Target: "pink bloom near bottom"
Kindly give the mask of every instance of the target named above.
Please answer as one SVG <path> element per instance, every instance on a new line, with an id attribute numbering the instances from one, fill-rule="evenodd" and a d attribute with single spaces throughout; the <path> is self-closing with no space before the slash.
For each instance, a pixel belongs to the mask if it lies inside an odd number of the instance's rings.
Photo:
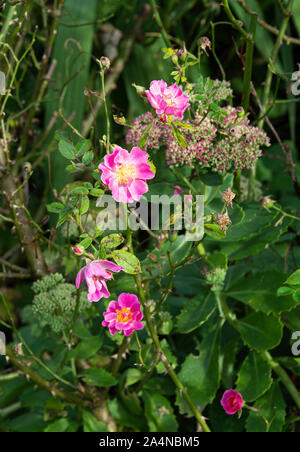
<path id="1" fill-rule="evenodd" d="M 243 400 L 242 395 L 238 392 L 232 389 L 231 389 L 227 391 L 226 391 L 223 396 L 221 402 L 221 404 L 225 411 L 228 415 L 232 415 L 236 413 L 242 409 L 243 405 Z"/>
<path id="2" fill-rule="evenodd" d="M 139 301 L 136 295 L 127 293 L 123 293 L 118 297 L 118 301 L 111 301 L 106 312 L 103 313 L 104 317 L 104 322 L 103 320 L 102 325 L 109 328 L 111 334 L 114 335 L 118 331 L 124 331 L 124 335 L 127 336 L 131 335 L 135 330 L 140 330 L 144 327 L 141 321 L 143 317 L 143 313 L 141 311 L 141 306 Z"/>

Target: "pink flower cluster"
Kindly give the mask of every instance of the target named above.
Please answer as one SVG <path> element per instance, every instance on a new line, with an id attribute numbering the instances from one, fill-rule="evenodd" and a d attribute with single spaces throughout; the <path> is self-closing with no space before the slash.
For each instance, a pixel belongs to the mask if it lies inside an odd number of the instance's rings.
<path id="1" fill-rule="evenodd" d="M 225 411 L 228 415 L 232 415 L 240 411 L 243 407 L 244 402 L 243 401 L 242 395 L 238 392 L 232 389 L 230 389 L 225 392 L 221 400 L 221 404 Z"/>
<path id="2" fill-rule="evenodd" d="M 177 142 L 173 134 L 171 126 L 155 120 L 150 112 L 135 118 L 133 126 L 126 135 L 127 143 L 134 144 L 138 143 L 146 128 L 154 121 L 149 133 L 143 150 L 165 148 L 167 164 L 177 166 L 187 165 L 193 167 L 197 165 L 203 168 L 207 167 L 223 175 L 227 172 L 252 168 L 262 154 L 262 146 L 270 146 L 270 141 L 265 132 L 250 125 L 249 118 L 241 117 L 239 109 L 228 106 L 223 108 L 224 116 L 221 121 L 206 116 L 206 111 L 196 112 L 194 121 L 182 121 L 193 126 L 194 130 L 189 130 L 179 127 L 187 142 L 187 148 L 182 148 Z"/>
<path id="3" fill-rule="evenodd" d="M 114 335 L 118 331 L 123 331 L 125 336 L 129 336 L 136 330 L 140 330 L 144 327 L 141 321 L 143 318 L 143 314 L 141 311 L 141 306 L 139 301 L 136 295 L 128 293 L 123 293 L 118 297 L 118 301 L 111 301 L 106 312 L 104 312 L 104 320 L 102 323 L 103 326 L 108 327 L 111 334 Z"/>
<path id="4" fill-rule="evenodd" d="M 133 331 L 143 329 L 143 325 L 141 321 L 143 317 L 140 303 L 136 295 L 128 293 L 123 293 L 119 296 L 118 301 L 110 301 L 107 312 L 104 312 L 104 320 L 102 323 L 103 326 L 108 326 L 110 332 L 113 336 L 117 331 L 123 331 L 125 336 L 131 335 Z M 108 298 L 110 295 L 105 281 L 112 279 L 112 272 L 118 272 L 125 269 L 107 260 L 100 260 L 98 259 L 87 265 L 79 271 L 76 280 L 77 290 L 85 279 L 88 287 L 88 301 L 93 302 L 99 301 L 102 298 Z"/>
<path id="5" fill-rule="evenodd" d="M 130 152 L 116 145 L 112 154 L 106 155 L 104 158 L 104 162 L 100 164 L 98 168 L 102 173 L 101 181 L 108 186 L 112 192 L 113 199 L 119 202 L 130 203 L 134 201 L 139 201 L 142 195 L 148 191 L 146 180 L 154 178 L 154 174 L 148 162 L 149 155 L 136 146 Z"/>
<path id="6" fill-rule="evenodd" d="M 182 118 L 185 111 L 189 106 L 189 97 L 183 94 L 182 90 L 175 83 L 168 87 L 165 81 L 161 80 L 155 80 L 150 83 L 150 89 L 145 91 L 145 93 L 151 105 L 156 111 L 157 115 L 163 115 L 163 119 L 166 120 L 165 116 L 173 116 L 177 118 Z"/>

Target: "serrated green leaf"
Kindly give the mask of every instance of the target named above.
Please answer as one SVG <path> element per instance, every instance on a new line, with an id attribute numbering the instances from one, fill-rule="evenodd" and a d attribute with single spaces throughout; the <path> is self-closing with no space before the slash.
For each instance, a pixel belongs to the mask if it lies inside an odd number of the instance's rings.
<path id="1" fill-rule="evenodd" d="M 270 387 L 272 383 L 271 373 L 271 369 L 269 365 L 260 355 L 253 351 L 249 353 L 249 354 L 244 361 L 238 374 L 238 378 L 236 386 L 236 390 L 242 394 L 244 400 L 248 402 L 255 401 L 259 397 L 263 395 Z"/>
<path id="2" fill-rule="evenodd" d="M 270 314 L 269 316 L 262 312 L 256 312 L 258 313 L 253 313 L 243 318 L 238 321 L 239 329 L 241 335 L 244 341 L 249 347 L 259 351 L 271 350 L 279 344 L 282 338 L 283 323 L 276 317 Z"/>
<path id="3" fill-rule="evenodd" d="M 194 330 L 202 325 L 209 317 L 214 311 L 216 307 L 214 294 L 210 293 L 206 297 L 202 296 L 199 296 L 188 301 L 177 318 L 177 330 L 179 333 L 186 334 Z"/>
<path id="4" fill-rule="evenodd" d="M 268 391 L 260 398 L 256 402 L 254 406 L 258 411 L 250 411 L 246 424 L 247 432 L 273 432 L 277 433 L 281 432 L 285 421 L 285 403 L 277 380 Z M 264 420 L 266 419 L 268 423 Z"/>

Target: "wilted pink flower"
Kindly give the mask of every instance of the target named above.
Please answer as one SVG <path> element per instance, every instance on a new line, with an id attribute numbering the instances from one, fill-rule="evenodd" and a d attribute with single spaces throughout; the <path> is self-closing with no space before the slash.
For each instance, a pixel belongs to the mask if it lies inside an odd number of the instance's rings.
<path id="1" fill-rule="evenodd" d="M 229 207 L 233 208 L 232 202 L 236 195 L 234 192 L 232 192 L 230 188 L 228 188 L 223 192 L 221 192 L 223 202 L 228 206 L 231 206 Z"/>
<path id="2" fill-rule="evenodd" d="M 146 180 L 151 179 L 155 176 L 148 162 L 148 154 L 144 152 L 138 147 L 133 147 L 130 153 L 126 150 L 116 145 L 112 154 L 106 155 L 104 158 L 104 162 L 99 165 L 99 170 L 102 171 L 102 182 L 109 186 L 114 199 L 119 202 L 130 203 L 134 201 L 139 201 L 142 195 L 148 191 Z"/>
<path id="3" fill-rule="evenodd" d="M 184 191 L 180 186 L 176 185 L 174 188 L 173 196 L 174 195 L 181 195 Z"/>
<path id="4" fill-rule="evenodd" d="M 88 301 L 93 302 L 99 301 L 103 297 L 107 299 L 110 295 L 105 281 L 112 279 L 112 272 L 118 272 L 125 269 L 109 261 L 100 259 L 93 261 L 81 269 L 78 274 L 76 278 L 76 288 L 78 289 L 84 280 L 86 280 L 88 288 Z"/>
<path id="5" fill-rule="evenodd" d="M 221 404 L 227 414 L 232 415 L 236 413 L 242 409 L 243 405 L 243 400 L 242 395 L 238 392 L 232 389 L 230 389 L 225 392 L 221 400 Z"/>
<path id="6" fill-rule="evenodd" d="M 225 214 L 218 214 L 217 221 L 221 228 L 221 230 L 226 231 L 228 225 L 229 227 L 232 223 L 227 211 L 227 209 Z"/>
<path id="7" fill-rule="evenodd" d="M 125 336 L 131 335 L 134 330 L 140 330 L 144 327 L 141 321 L 143 317 L 143 313 L 141 311 L 140 303 L 136 295 L 128 293 L 123 293 L 118 297 L 118 301 L 111 301 L 106 312 L 103 313 L 105 319 L 102 323 L 103 326 L 108 326 L 108 327 L 112 336 L 117 331 L 123 330 Z"/>
<path id="8" fill-rule="evenodd" d="M 146 90 L 145 92 L 149 101 L 151 105 L 156 111 L 157 115 L 170 115 L 174 116 L 178 118 L 182 118 L 185 111 L 189 106 L 189 97 L 183 94 L 182 90 L 175 83 L 168 87 L 165 81 L 161 80 L 155 80 L 150 83 L 150 90 Z"/>

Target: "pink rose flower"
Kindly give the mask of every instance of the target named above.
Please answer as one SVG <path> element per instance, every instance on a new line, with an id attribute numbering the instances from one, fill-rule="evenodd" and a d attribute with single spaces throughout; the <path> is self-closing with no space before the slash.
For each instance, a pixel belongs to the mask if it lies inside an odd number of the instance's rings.
<path id="1" fill-rule="evenodd" d="M 161 80 L 155 80 L 150 83 L 150 90 L 145 91 L 150 104 L 156 111 L 157 115 L 171 115 L 181 119 L 185 111 L 189 106 L 189 97 L 183 94 L 182 90 L 175 83 L 168 87 L 165 81 Z"/>
<path id="2" fill-rule="evenodd" d="M 139 301 L 136 295 L 128 293 L 123 293 L 118 297 L 118 301 L 111 301 L 106 312 L 103 313 L 105 319 L 102 323 L 102 325 L 109 328 L 111 335 L 114 335 L 116 331 L 120 331 L 123 330 L 125 336 L 131 335 L 134 330 L 140 330 L 144 327 L 141 321 L 143 317 L 143 313 L 141 311 L 141 306 Z"/>
<path id="3" fill-rule="evenodd" d="M 100 259 L 93 261 L 81 269 L 77 275 L 76 280 L 76 288 L 78 289 L 84 280 L 86 280 L 88 288 L 88 301 L 93 302 L 99 301 L 103 297 L 107 299 L 110 295 L 105 281 L 112 279 L 112 272 L 118 272 L 125 269 L 109 261 Z"/>
<path id="4" fill-rule="evenodd" d="M 106 155 L 104 158 L 104 162 L 99 165 L 99 170 L 102 171 L 101 181 L 108 186 L 112 192 L 113 199 L 119 202 L 130 203 L 134 201 L 139 201 L 142 195 L 148 191 L 146 180 L 151 179 L 155 176 L 148 163 L 148 154 L 144 152 L 138 147 L 133 147 L 130 152 L 118 146 L 116 146 L 112 154 Z"/>
<path id="5" fill-rule="evenodd" d="M 232 415 L 236 413 L 242 409 L 243 405 L 243 399 L 241 394 L 236 391 L 232 389 L 230 389 L 225 392 L 222 398 L 221 403 L 221 404 L 225 411 L 228 415 Z"/>

